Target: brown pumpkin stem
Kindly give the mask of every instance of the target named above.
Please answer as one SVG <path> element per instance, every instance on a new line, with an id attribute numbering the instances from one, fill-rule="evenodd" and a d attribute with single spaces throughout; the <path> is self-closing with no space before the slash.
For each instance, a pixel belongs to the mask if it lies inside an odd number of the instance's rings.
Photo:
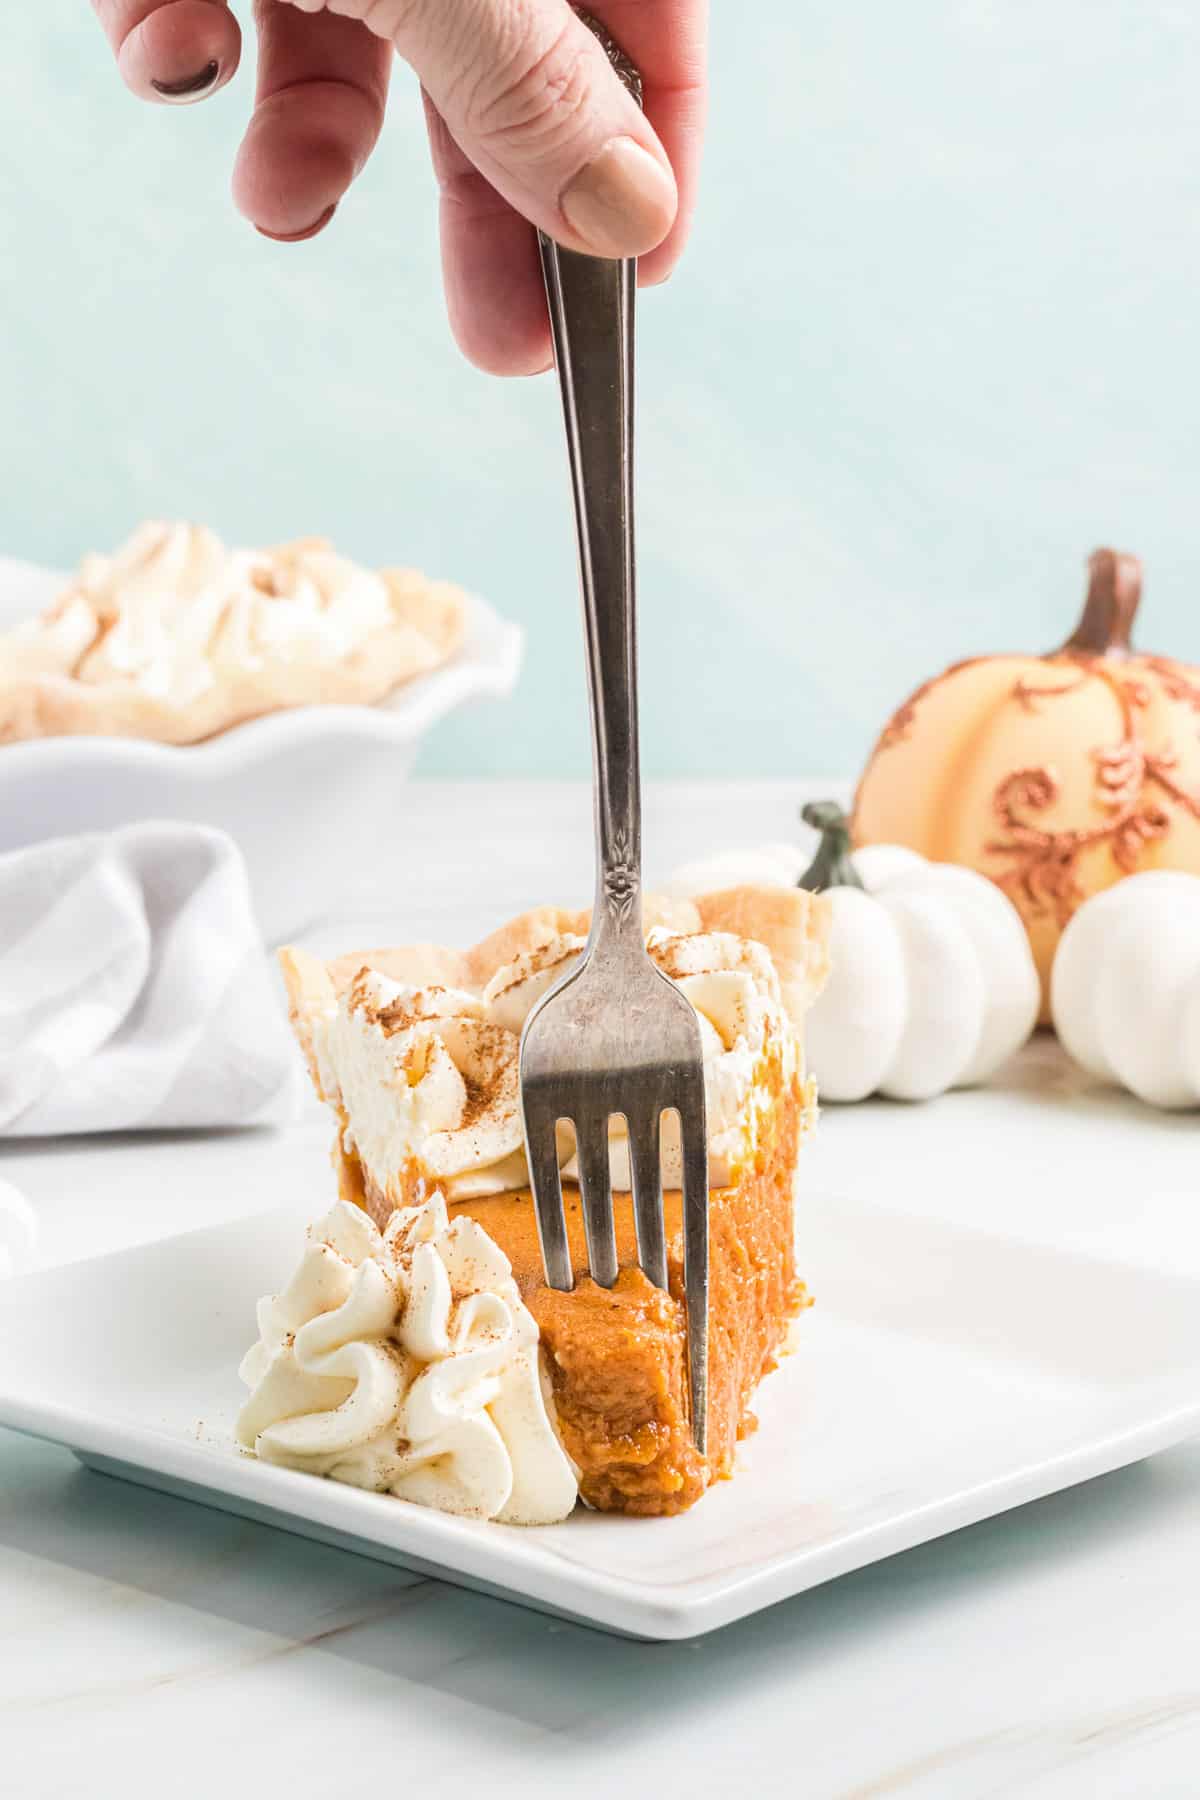
<path id="1" fill-rule="evenodd" d="M 1064 651 L 1091 655 L 1125 657 L 1132 651 L 1132 630 L 1141 595 L 1142 573 L 1140 560 L 1132 554 L 1103 548 L 1095 551 L 1089 559 L 1089 587 L 1082 615 L 1074 633 L 1062 647 Z"/>
<path id="2" fill-rule="evenodd" d="M 802 820 L 821 833 L 821 840 L 812 863 L 796 884 L 799 888 L 818 893 L 832 887 L 853 887 L 861 889 L 864 885 L 852 861 L 850 824 L 842 808 L 833 800 L 807 803 L 801 810 Z"/>

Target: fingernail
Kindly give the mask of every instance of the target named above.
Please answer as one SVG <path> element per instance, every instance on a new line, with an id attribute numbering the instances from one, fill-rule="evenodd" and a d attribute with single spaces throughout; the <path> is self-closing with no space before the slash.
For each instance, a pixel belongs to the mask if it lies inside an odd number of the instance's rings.
<path id="1" fill-rule="evenodd" d="M 560 207 L 570 226 L 594 254 L 613 258 L 642 254 L 660 243 L 671 227 L 677 207 L 673 179 L 653 157 L 631 138 L 621 136 L 610 141 L 569 183 L 560 197 Z"/>
<path id="2" fill-rule="evenodd" d="M 264 237 L 276 242 L 287 243 L 300 242 L 312 237 L 324 229 L 336 213 L 338 203 L 334 202 L 310 225 L 295 232 L 286 234 L 272 232 L 261 226 L 256 225 L 255 229 Z"/>
<path id="3" fill-rule="evenodd" d="M 221 72 L 218 60 L 212 60 L 197 74 L 172 82 L 163 82 L 152 78 L 151 85 L 162 98 L 177 103 L 189 103 L 203 97 L 216 83 Z"/>

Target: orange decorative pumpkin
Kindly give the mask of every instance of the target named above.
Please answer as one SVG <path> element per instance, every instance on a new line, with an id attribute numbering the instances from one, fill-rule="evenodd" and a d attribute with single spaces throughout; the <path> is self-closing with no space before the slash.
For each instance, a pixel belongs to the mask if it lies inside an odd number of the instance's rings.
<path id="1" fill-rule="evenodd" d="M 1141 567 L 1136 557 L 1100 549 L 1090 559 L 1090 584 L 1080 625 L 1061 649 L 1042 657 L 998 656 L 961 662 L 918 689 L 886 725 L 859 784 L 853 819 L 854 842 L 905 844 L 931 860 L 960 863 L 990 876 L 1005 890 L 1023 915 L 1043 984 L 1043 1020 L 1050 967 L 1061 931 L 1084 898 L 1141 869 L 1174 868 L 1200 874 L 1200 670 L 1132 649 L 1131 631 L 1141 592 Z"/>

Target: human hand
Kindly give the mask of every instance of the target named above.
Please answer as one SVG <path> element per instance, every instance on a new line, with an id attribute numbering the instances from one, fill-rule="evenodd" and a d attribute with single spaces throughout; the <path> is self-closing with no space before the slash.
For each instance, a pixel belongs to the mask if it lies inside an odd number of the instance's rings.
<path id="1" fill-rule="evenodd" d="M 645 81 L 644 114 L 621 84 L 597 39 L 564 0 L 253 0 L 259 52 L 254 110 L 236 161 L 232 186 L 237 207 L 267 236 L 289 242 L 307 239 L 328 226 L 339 201 L 368 158 L 382 125 L 393 51 L 420 76 L 440 201 L 442 257 L 448 311 L 456 339 L 473 363 L 498 374 L 532 374 L 550 362 L 549 330 L 533 225 L 570 248 L 612 257 L 638 255 L 642 283 L 665 280 L 681 253 L 693 202 L 703 129 L 706 0 L 590 0 L 590 10 L 638 67 Z M 179 104 L 204 99 L 233 78 L 240 56 L 240 29 L 225 0 L 91 0 L 129 87 L 144 99 Z"/>

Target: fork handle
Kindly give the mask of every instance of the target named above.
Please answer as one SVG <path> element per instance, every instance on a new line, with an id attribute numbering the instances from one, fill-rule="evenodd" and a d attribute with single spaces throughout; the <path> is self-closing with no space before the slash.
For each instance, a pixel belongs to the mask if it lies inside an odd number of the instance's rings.
<path id="1" fill-rule="evenodd" d="M 597 861 L 597 894 L 591 935 L 595 949 L 630 932 L 641 936 L 641 802 L 638 746 L 633 505 L 633 369 L 635 262 L 602 259 L 570 252 L 539 232 L 557 370 L 562 397 L 575 508 L 583 601 L 595 778 Z"/>

